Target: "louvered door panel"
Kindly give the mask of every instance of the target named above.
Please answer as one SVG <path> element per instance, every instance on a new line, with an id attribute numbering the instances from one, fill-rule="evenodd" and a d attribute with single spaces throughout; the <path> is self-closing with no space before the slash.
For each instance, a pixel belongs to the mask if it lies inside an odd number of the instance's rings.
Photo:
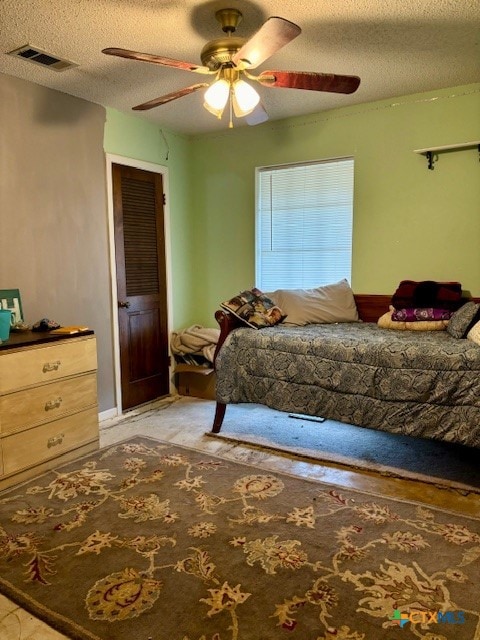
<path id="1" fill-rule="evenodd" d="M 126 293 L 128 297 L 140 295 L 159 294 L 159 280 L 155 191 L 155 184 L 130 178 L 122 178 L 123 223 L 126 281 Z"/>

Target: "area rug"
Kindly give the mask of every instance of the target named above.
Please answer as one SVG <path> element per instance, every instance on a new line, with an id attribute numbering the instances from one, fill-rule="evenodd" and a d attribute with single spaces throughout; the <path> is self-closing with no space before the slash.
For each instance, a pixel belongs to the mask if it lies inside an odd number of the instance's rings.
<path id="1" fill-rule="evenodd" d="M 318 421 L 314 418 L 295 415 L 294 419 L 286 413 L 272 410 L 256 404 L 228 405 L 223 426 L 219 434 L 208 432 L 209 436 L 274 451 L 287 453 L 318 461 L 331 462 L 352 468 L 378 472 L 383 475 L 417 480 L 443 487 L 454 488 L 462 492 L 475 492 L 480 494 L 480 450 L 445 442 L 409 437 L 341 423 L 332 420 Z"/>
<path id="2" fill-rule="evenodd" d="M 480 638 L 480 520 L 410 502 L 384 498 L 258 468 L 145 437 L 137 437 L 85 457 L 0 494 L 0 591 L 72 639 L 87 640 L 393 640 L 472 640 Z"/>

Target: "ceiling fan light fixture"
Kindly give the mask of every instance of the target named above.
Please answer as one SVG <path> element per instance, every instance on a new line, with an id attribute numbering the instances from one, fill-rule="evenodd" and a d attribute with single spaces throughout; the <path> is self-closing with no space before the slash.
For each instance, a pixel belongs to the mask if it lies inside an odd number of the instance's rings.
<path id="1" fill-rule="evenodd" d="M 214 82 L 206 91 L 204 95 L 204 107 L 209 111 L 218 117 L 220 117 L 228 101 L 230 92 L 230 84 L 223 78 Z"/>
<path id="2" fill-rule="evenodd" d="M 235 111 L 236 117 L 242 117 L 247 115 L 253 111 L 260 101 L 260 97 L 256 90 L 248 83 L 242 80 L 238 80 L 233 87 L 233 92 Z"/>
<path id="3" fill-rule="evenodd" d="M 215 15 L 227 37 L 217 38 L 206 43 L 201 52 L 202 66 L 188 62 L 157 55 L 112 47 L 101 49 L 104 54 L 146 62 L 206 75 L 216 74 L 215 80 L 210 86 L 206 83 L 197 83 L 133 107 L 133 109 L 142 111 L 165 104 L 200 90 L 206 89 L 204 96 L 204 108 L 220 119 L 228 104 L 229 116 L 229 127 L 233 128 L 233 115 L 238 118 L 245 117 L 245 121 L 251 125 L 267 121 L 268 116 L 260 101 L 260 96 L 250 84 L 241 79 L 257 82 L 266 87 L 296 89 L 347 94 L 353 93 L 359 87 L 360 77 L 302 71 L 265 71 L 257 75 L 251 75 L 248 70 L 256 68 L 271 56 L 294 39 L 301 33 L 300 27 L 286 19 L 276 16 L 268 18 L 256 33 L 247 40 L 232 35 L 242 17 L 242 13 L 236 8 L 225 8 L 217 11 Z"/>

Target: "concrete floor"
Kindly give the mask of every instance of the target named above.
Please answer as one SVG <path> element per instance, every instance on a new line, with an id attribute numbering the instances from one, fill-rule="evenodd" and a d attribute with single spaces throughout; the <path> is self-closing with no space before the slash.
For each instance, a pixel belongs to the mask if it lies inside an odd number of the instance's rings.
<path id="1" fill-rule="evenodd" d="M 143 435 L 200 450 L 231 459 L 258 465 L 264 468 L 331 483 L 337 486 L 354 488 L 375 493 L 379 495 L 396 497 L 434 505 L 465 514 L 480 515 L 480 494 L 461 495 L 456 492 L 413 481 L 386 477 L 370 472 L 353 471 L 334 464 L 319 464 L 286 455 L 276 455 L 213 438 L 204 434 L 211 429 L 215 406 L 213 401 L 177 396 L 159 401 L 118 418 L 102 422 L 100 426 L 100 446 L 104 447 L 137 435 Z M 59 640 L 66 637 L 52 629 L 4 597 L 0 595 L 0 640 Z M 241 419 L 242 407 L 228 407 L 225 421 Z"/>

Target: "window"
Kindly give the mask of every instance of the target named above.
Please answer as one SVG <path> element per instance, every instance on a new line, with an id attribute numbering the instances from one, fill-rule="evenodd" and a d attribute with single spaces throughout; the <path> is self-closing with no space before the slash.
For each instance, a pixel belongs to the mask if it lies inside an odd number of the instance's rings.
<path id="1" fill-rule="evenodd" d="M 289 289 L 314 287 L 338 281 L 344 278 L 351 282 L 352 227 L 353 221 L 353 158 L 348 158 L 302 164 L 284 165 L 257 169 L 256 244 L 256 286 L 265 292 L 280 288 Z"/>

